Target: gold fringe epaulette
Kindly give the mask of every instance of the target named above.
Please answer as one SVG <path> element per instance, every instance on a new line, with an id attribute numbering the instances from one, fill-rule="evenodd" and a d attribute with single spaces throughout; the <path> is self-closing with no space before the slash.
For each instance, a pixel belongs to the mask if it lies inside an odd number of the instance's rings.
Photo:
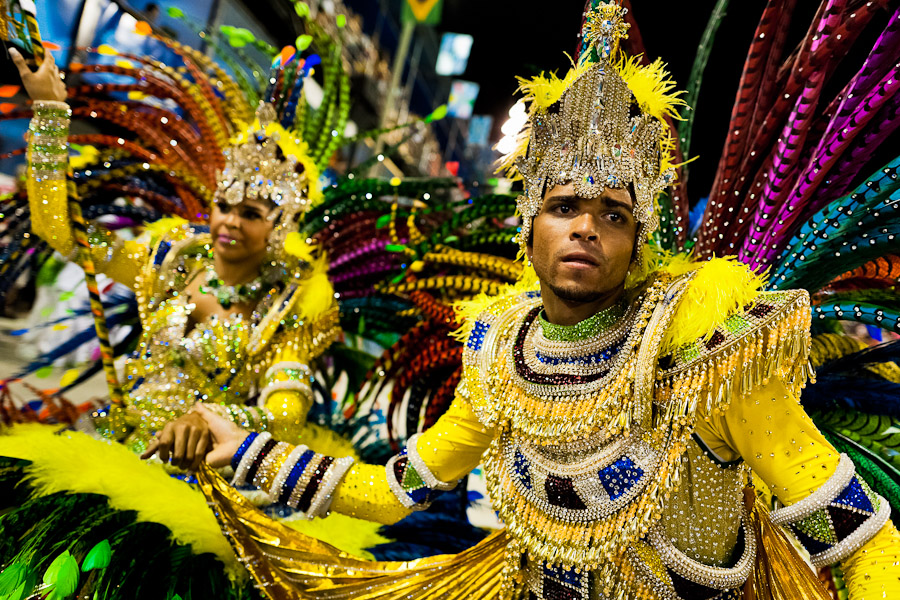
<path id="1" fill-rule="evenodd" d="M 705 415 L 712 415 L 725 410 L 732 400 L 743 397 L 775 378 L 783 382 L 793 394 L 798 394 L 808 380 L 814 380 L 814 372 L 809 363 L 811 318 L 808 293 L 802 290 L 761 293 L 752 306 L 731 316 L 707 336 L 677 349 L 671 357 L 671 367 L 660 371 L 657 376 L 655 402 L 667 411 L 689 417 L 698 411 Z"/>

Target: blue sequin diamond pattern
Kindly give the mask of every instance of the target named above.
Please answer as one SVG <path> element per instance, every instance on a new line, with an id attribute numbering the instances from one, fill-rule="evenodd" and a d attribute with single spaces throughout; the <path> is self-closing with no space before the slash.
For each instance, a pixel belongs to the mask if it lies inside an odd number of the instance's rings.
<path id="1" fill-rule="evenodd" d="M 644 474 L 644 471 L 638 466 L 627 456 L 623 456 L 598 472 L 600 482 L 608 493 L 611 500 L 615 500 L 628 492 L 634 485 L 638 483 Z"/>
<path id="2" fill-rule="evenodd" d="M 513 468 L 516 475 L 522 484 L 526 489 L 531 490 L 533 486 L 530 471 L 528 460 L 526 458 L 518 449 L 515 452 Z"/>
<path id="3" fill-rule="evenodd" d="M 860 483 L 858 478 L 854 477 L 844 489 L 832 502 L 832 504 L 838 504 L 851 507 L 856 509 L 870 513 L 876 512 L 872 502 Z"/>
<path id="4" fill-rule="evenodd" d="M 476 352 L 480 351 L 484 342 L 484 338 L 490 328 L 490 324 L 480 320 L 475 322 L 475 323 L 467 341 L 467 347 Z"/>

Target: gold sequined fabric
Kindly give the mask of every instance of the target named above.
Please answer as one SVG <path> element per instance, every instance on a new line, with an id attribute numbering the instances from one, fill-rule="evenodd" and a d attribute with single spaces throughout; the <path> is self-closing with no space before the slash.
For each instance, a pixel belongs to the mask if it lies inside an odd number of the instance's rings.
<path id="1" fill-rule="evenodd" d="M 302 366 L 311 364 L 340 334 L 336 304 L 332 300 L 327 310 L 311 317 L 301 316 L 306 292 L 303 283 L 311 275 L 303 273 L 283 285 L 274 285 L 259 302 L 250 319 L 237 314 L 223 317 L 214 315 L 188 329 L 193 306 L 182 292 L 193 275 L 204 270 L 209 262 L 209 236 L 185 226 L 158 242 L 137 279 L 136 290 L 143 329 L 137 352 L 125 363 L 126 381 L 131 385 L 125 410 L 116 412 L 100 423 L 106 432 L 117 437 L 127 432 L 127 443 L 134 451 L 142 451 L 151 435 L 169 421 L 186 413 L 196 401 L 237 407 L 229 416 L 248 429 L 268 429 L 283 439 L 294 440 L 302 428 L 310 402 L 308 385 L 265 395 L 266 404 L 256 409 L 240 408 L 254 403 L 269 382 L 267 373 L 271 367 L 286 364 Z M 308 369 L 293 369 L 297 379 L 308 378 Z"/>
<path id="2" fill-rule="evenodd" d="M 201 488 L 213 506 L 235 549 L 266 597 L 272 600 L 329 599 L 382 600 L 407 598 L 459 600 L 496 597 L 505 563 L 506 535 L 501 531 L 490 536 L 476 546 L 456 555 L 439 555 L 405 562 L 369 561 L 356 558 L 316 539 L 306 536 L 267 517 L 205 465 L 199 475 Z"/>

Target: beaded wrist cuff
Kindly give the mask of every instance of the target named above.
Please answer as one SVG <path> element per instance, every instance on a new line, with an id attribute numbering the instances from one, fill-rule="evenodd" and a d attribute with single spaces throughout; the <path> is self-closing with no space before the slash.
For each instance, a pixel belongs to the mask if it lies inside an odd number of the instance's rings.
<path id="1" fill-rule="evenodd" d="M 257 433 L 250 433 L 245 439 L 237 451 L 232 458 L 231 463 L 232 470 L 236 470 L 249 447 L 255 440 L 258 435 Z"/>
<path id="2" fill-rule="evenodd" d="M 258 407 L 265 407 L 267 400 L 272 393 L 285 390 L 296 391 L 311 400 L 313 394 L 311 384 L 312 374 L 308 366 L 303 363 L 292 361 L 282 361 L 269 368 L 265 375 L 266 386 L 260 392 L 257 401 Z M 287 376 L 287 379 L 279 379 L 279 375 Z"/>
<path id="3" fill-rule="evenodd" d="M 253 475 L 259 466 L 258 459 L 260 454 L 268 443 L 272 441 L 272 436 L 267 431 L 256 436 L 238 462 L 232 482 L 232 486 L 237 487 L 243 486 L 247 483 L 248 479 L 252 480 Z"/>
<path id="4" fill-rule="evenodd" d="M 354 461 L 353 457 L 334 458 L 316 453 L 305 446 L 298 446 L 291 449 L 288 444 L 273 450 L 273 456 L 266 470 L 265 481 L 260 480 L 269 495 L 271 501 L 285 504 L 298 511 L 308 519 L 324 516 L 329 509 L 334 490 L 344 477 Z"/>
<path id="5" fill-rule="evenodd" d="M 67 140 L 71 114 L 71 110 L 65 102 L 45 101 L 35 101 L 32 106 L 34 115 L 29 125 L 29 133 L 30 137 L 28 159 L 33 177 L 38 181 L 64 179 L 68 163 L 68 149 Z"/>
<path id="6" fill-rule="evenodd" d="M 864 481 L 856 477 L 853 462 L 844 454 L 834 474 L 822 487 L 805 499 L 795 504 L 772 513 L 772 521 L 780 525 L 788 526 L 811 555 L 810 560 L 815 567 L 823 567 L 840 561 L 848 557 L 871 539 L 884 525 L 890 517 L 890 504 L 872 490 Z"/>
<path id="7" fill-rule="evenodd" d="M 212 411 L 236 424 L 242 428 L 248 431 L 262 432 L 268 429 L 269 421 L 269 415 L 264 411 L 255 407 L 247 407 L 236 405 L 223 405 L 210 403 L 206 406 Z"/>
<path id="8" fill-rule="evenodd" d="M 415 510 L 425 510 L 440 492 L 450 490 L 456 487 L 457 482 L 449 483 L 443 482 L 437 479 L 424 462 L 417 451 L 418 434 L 411 436 L 406 446 L 401 452 L 390 459 L 385 467 L 389 485 L 397 498 L 405 507 Z"/>

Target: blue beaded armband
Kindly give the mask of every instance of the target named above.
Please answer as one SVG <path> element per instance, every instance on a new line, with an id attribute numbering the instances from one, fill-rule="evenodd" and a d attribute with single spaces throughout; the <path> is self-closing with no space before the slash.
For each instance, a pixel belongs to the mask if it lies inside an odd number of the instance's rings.
<path id="1" fill-rule="evenodd" d="M 235 471 L 247 450 L 259 434 L 255 432 L 249 434 L 242 443 L 237 451 L 231 459 L 231 466 Z"/>

